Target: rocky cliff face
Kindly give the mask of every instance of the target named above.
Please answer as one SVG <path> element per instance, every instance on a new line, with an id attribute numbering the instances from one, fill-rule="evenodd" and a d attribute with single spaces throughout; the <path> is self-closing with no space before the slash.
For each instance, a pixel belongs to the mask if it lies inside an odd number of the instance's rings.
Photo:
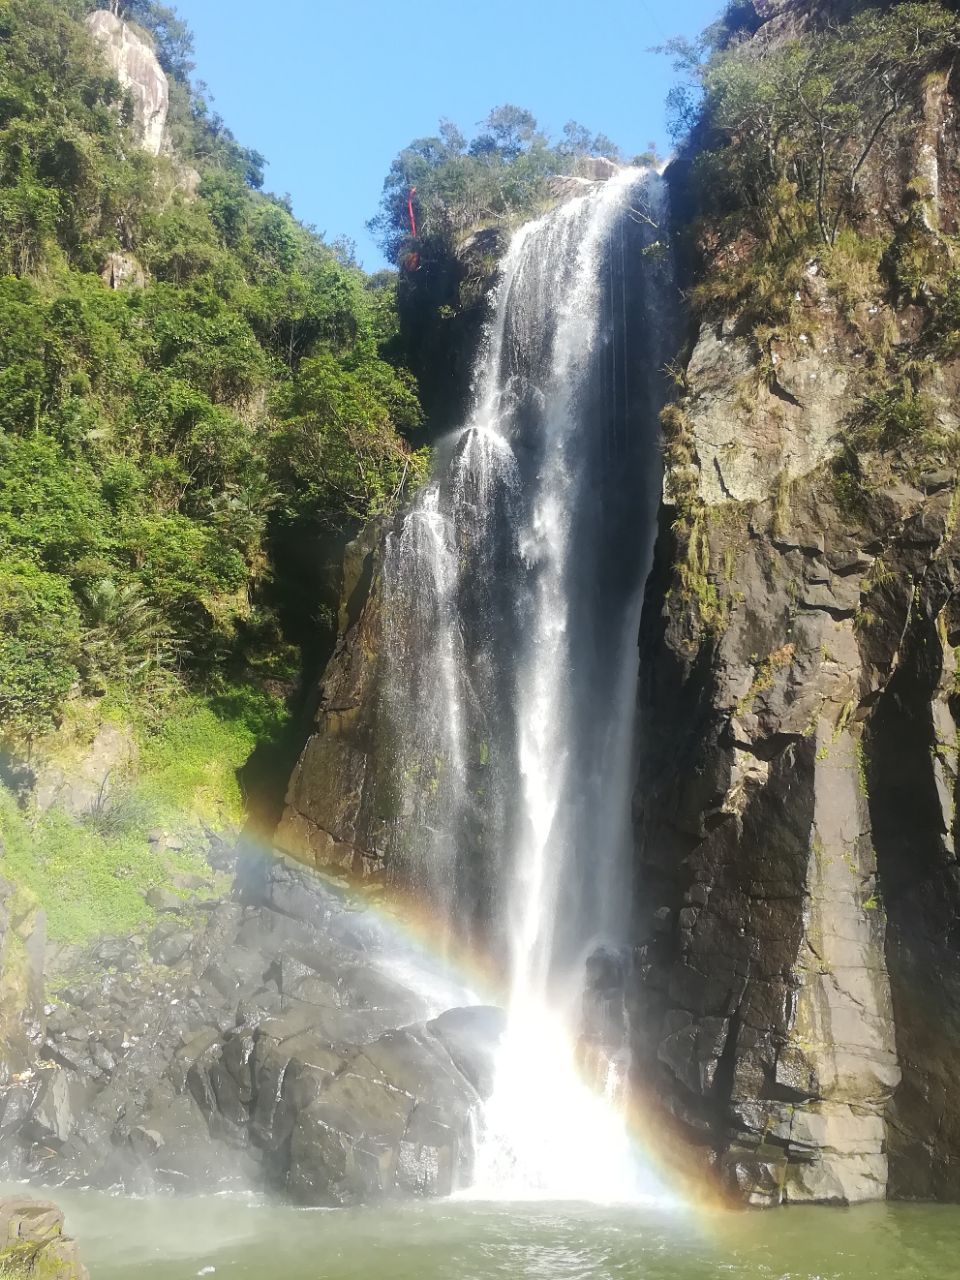
<path id="1" fill-rule="evenodd" d="M 379 718 L 378 659 L 382 641 L 382 529 L 373 525 L 346 549 L 338 644 L 321 681 L 314 729 L 297 763 L 287 790 L 285 809 L 274 838 L 278 847 L 309 864 L 348 872 L 361 880 L 385 871 L 384 858 L 392 815 L 388 797 L 378 783 L 376 743 Z"/>
<path id="2" fill-rule="evenodd" d="M 44 913 L 29 893 L 0 877 L 0 1088 L 22 1073 L 30 1069 L 43 1038 L 45 1021 L 44 986 L 44 959 L 46 932 Z"/>
<path id="3" fill-rule="evenodd" d="M 881 291 L 845 306 L 815 260 L 808 264 L 796 323 L 787 336 L 761 346 L 734 317 L 703 325 L 691 346 L 681 398 L 667 418 L 673 456 L 641 634 L 641 754 L 636 799 L 640 917 L 633 1016 L 636 1078 L 669 1136 L 738 1198 L 760 1205 L 801 1200 L 852 1202 L 888 1195 L 955 1198 L 960 1194 L 960 1133 L 952 1114 L 960 1057 L 960 878 L 956 860 L 958 574 L 960 570 L 956 457 L 958 363 L 923 348 L 923 312 Z M 925 87 L 924 108 L 895 172 L 872 175 L 872 217 L 911 226 L 931 254 L 955 231 L 955 108 L 948 83 L 937 79 Z M 923 438 L 888 435 L 871 450 L 851 445 L 851 430 L 867 394 L 866 368 L 883 342 L 916 358 L 917 393 L 929 414 Z M 906 185 L 920 175 L 926 187 L 918 210 Z"/>
<path id="4" fill-rule="evenodd" d="M 123 87 L 130 95 L 134 105 L 137 122 L 142 132 L 142 147 L 151 154 L 158 155 L 162 147 L 169 104 L 169 89 L 167 79 L 150 45 L 126 23 L 106 10 L 98 10 L 87 16 L 88 27 L 101 46 L 109 64 Z"/>

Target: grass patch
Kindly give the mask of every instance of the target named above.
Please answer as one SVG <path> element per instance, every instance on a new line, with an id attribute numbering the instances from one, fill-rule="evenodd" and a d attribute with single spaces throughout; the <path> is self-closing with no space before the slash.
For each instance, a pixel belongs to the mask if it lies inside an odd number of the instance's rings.
<path id="1" fill-rule="evenodd" d="M 93 825 L 77 821 L 57 808 L 31 821 L 18 807 L 13 795 L 5 791 L 0 793 L 0 827 L 5 845 L 2 865 L 4 873 L 34 893 L 46 911 L 49 936 L 61 942 L 81 942 L 102 934 L 128 934 L 150 925 L 155 915 L 142 896 L 149 888 L 163 883 L 174 869 L 202 870 L 200 855 L 157 853 L 140 832 L 105 835 Z"/>
<path id="2" fill-rule="evenodd" d="M 163 814 L 188 817 L 213 827 L 238 826 L 244 818 L 244 799 L 237 772 L 258 744 L 277 740 L 287 716 L 282 700 L 257 689 L 246 686 L 229 688 L 211 697 L 190 697 L 144 741 L 141 752 L 141 782 L 139 790 L 145 801 Z"/>
<path id="3" fill-rule="evenodd" d="M 853 322 L 858 307 L 872 303 L 882 292 L 880 265 L 886 246 L 882 238 L 862 235 L 852 228 L 846 227 L 839 230 L 834 243 L 821 251 L 821 261 L 830 291 L 837 300 L 841 313 L 848 322 Z"/>
<path id="4" fill-rule="evenodd" d="M 33 893 L 46 912 L 50 937 L 60 942 L 82 942 L 104 934 L 129 934 L 151 926 L 156 916 L 143 897 L 150 888 L 166 884 L 175 872 L 210 873 L 202 852 L 204 828 L 237 828 L 244 819 L 244 799 L 237 772 L 257 745 L 280 733 L 285 717 L 283 701 L 252 687 L 234 687 L 209 696 L 192 695 L 176 706 L 165 720 L 150 730 L 140 727 L 140 760 L 136 777 L 111 795 L 95 811 L 78 819 L 56 808 L 38 815 L 22 810 L 12 794 L 0 787 L 0 836 L 3 842 L 0 872 Z M 177 836 L 184 846 L 181 850 L 160 849 L 147 838 L 155 827 Z"/>

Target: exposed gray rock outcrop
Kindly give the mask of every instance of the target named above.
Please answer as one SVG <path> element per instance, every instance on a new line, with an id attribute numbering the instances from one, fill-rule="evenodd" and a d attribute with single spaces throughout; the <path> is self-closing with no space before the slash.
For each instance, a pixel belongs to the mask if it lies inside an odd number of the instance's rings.
<path id="1" fill-rule="evenodd" d="M 108 939 L 64 958 L 63 986 L 49 1012 L 38 1061 L 0 1090 L 0 1158 L 9 1174 L 56 1184 L 91 1186 L 143 1194 L 159 1191 L 208 1194 L 213 1188 L 264 1189 L 313 1205 L 349 1204 L 397 1194 L 446 1195 L 468 1176 L 473 1157 L 471 1117 L 491 1085 L 491 1053 L 503 1026 L 499 1011 L 475 1007 L 438 1012 L 424 995 L 390 975 L 393 961 L 411 962 L 379 917 L 341 889 L 281 860 L 251 853 L 243 858 L 236 896 L 204 903 L 200 919 L 178 913 L 163 919 L 148 938 Z"/>
<path id="2" fill-rule="evenodd" d="M 139 753 L 136 736 L 130 726 L 103 716 L 96 699 L 72 702 L 62 725 L 27 742 L 4 742 L 0 747 L 0 776 L 22 805 L 44 812 L 56 807 L 72 817 L 79 818 L 105 811 L 135 776 Z"/>
<path id="3" fill-rule="evenodd" d="M 100 44 L 109 63 L 124 89 L 131 94 L 144 150 L 156 156 L 161 150 L 169 105 L 169 88 L 166 76 L 149 44 L 123 20 L 106 10 L 100 9 L 88 15 L 87 22 L 89 29 Z"/>
<path id="4" fill-rule="evenodd" d="M 783 485 L 813 470 L 835 452 L 841 425 L 852 408 L 850 352 L 813 349 L 811 337 L 802 333 L 794 346 L 771 343 L 766 355 L 770 367 L 767 381 L 758 366 L 755 350 L 746 338 L 722 333 L 722 326 L 709 324 L 703 326 L 686 370 L 690 389 L 686 410 L 699 461 L 696 478 L 699 495 L 707 503 L 759 501 L 768 496 L 774 484 Z M 808 284 L 822 294 L 815 264 L 809 269 Z M 750 405 L 749 431 L 744 431 L 744 402 Z"/>
<path id="5" fill-rule="evenodd" d="M 107 255 L 100 272 L 101 278 L 112 291 L 127 288 L 143 288 L 146 283 L 146 272 L 133 254 L 122 251 L 113 251 Z"/>
<path id="6" fill-rule="evenodd" d="M 56 806 L 75 817 L 95 813 L 107 805 L 135 769 L 138 752 L 135 738 L 129 727 L 115 722 L 103 721 L 94 727 L 88 735 L 79 735 L 72 738 L 56 735 L 34 747 L 31 760 L 25 767 L 31 776 L 29 791 L 38 809 L 44 811 Z"/>

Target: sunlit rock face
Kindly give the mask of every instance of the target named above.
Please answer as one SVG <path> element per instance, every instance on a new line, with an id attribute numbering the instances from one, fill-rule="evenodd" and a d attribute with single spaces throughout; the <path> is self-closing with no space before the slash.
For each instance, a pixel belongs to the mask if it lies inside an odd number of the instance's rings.
<path id="1" fill-rule="evenodd" d="M 800 286 L 795 329 L 760 346 L 732 316 L 703 326 L 690 349 L 680 417 L 669 425 L 682 447 L 665 483 L 665 507 L 641 630 L 640 762 L 635 797 L 639 876 L 636 968 L 631 1008 L 636 1076 L 675 1148 L 716 1174 L 733 1197 L 762 1206 L 809 1199 L 842 1203 L 893 1196 L 959 1198 L 960 1136 L 954 1103 L 960 1083 L 960 883 L 956 860 L 958 582 L 960 575 L 955 462 L 905 446 L 862 459 L 861 497 L 850 502 L 837 461 L 868 386 L 863 373 L 884 324 L 907 349 L 920 330 L 918 313 L 877 296 L 845 315 L 813 259 Z M 903 164 L 866 175 L 872 218 L 903 209 L 902 174 L 923 172 L 937 196 L 924 210 L 928 235 L 955 235 L 960 209 L 945 177 L 955 165 L 955 106 L 941 79 L 924 83 L 915 124 L 902 138 Z M 944 440 L 956 436 L 960 365 L 955 356 L 926 363 L 919 385 Z"/>
<path id="2" fill-rule="evenodd" d="M 105 10 L 98 10 L 87 16 L 88 27 L 100 44 L 109 63 L 124 89 L 131 94 L 135 106 L 137 123 L 142 131 L 142 147 L 151 154 L 158 155 L 162 147 L 169 102 L 169 89 L 166 76 L 149 44 L 119 18 Z"/>
<path id="3" fill-rule="evenodd" d="M 693 392 L 687 416 L 696 444 L 699 465 L 696 476 L 699 494 L 709 504 L 763 500 L 775 484 L 787 484 L 811 471 L 836 452 L 844 424 L 855 404 L 851 386 L 856 367 L 842 359 L 826 360 L 813 348 L 811 335 L 803 335 L 795 346 L 773 342 L 771 356 L 775 377 L 768 386 L 755 376 L 756 362 L 755 344 L 748 338 L 725 331 L 720 325 L 704 324 L 693 350 L 686 372 Z M 809 277 L 809 290 L 823 298 L 825 287 L 814 266 Z M 750 432 L 744 432 L 742 403 L 748 384 L 751 413 Z"/>
<path id="4" fill-rule="evenodd" d="M 121 251 L 113 251 L 107 255 L 100 272 L 101 278 L 112 291 L 127 288 L 143 288 L 146 282 L 146 272 L 133 254 Z"/>
<path id="5" fill-rule="evenodd" d="M 43 972 L 46 930 L 44 913 L 26 891 L 16 889 L 9 881 L 0 876 L 0 1090 L 23 1071 L 29 1070 L 43 1038 L 45 1017 Z"/>
<path id="6" fill-rule="evenodd" d="M 871 682 L 885 678 L 862 651 L 854 618 L 870 562 L 868 534 L 849 531 L 818 483 L 811 493 L 800 484 L 782 528 L 771 528 L 769 513 L 726 510 L 715 553 L 728 558 L 729 614 L 716 632 L 705 627 L 694 603 L 677 592 L 663 603 L 671 569 L 659 564 L 643 634 L 641 718 L 644 745 L 636 798 L 641 884 L 634 1050 L 639 1073 L 673 1128 L 718 1171 L 726 1189 L 755 1205 L 797 1200 L 859 1201 L 884 1197 L 888 1174 L 884 1112 L 900 1080 L 863 742 L 864 723 L 854 713 Z"/>
<path id="7" fill-rule="evenodd" d="M 12 1195 L 0 1198 L 0 1265 L 7 1274 L 24 1274 L 24 1258 L 29 1257 L 29 1274 L 43 1276 L 47 1280 L 89 1280 L 89 1272 L 81 1263 L 77 1243 L 65 1233 L 64 1214 L 55 1203 L 23 1195 Z"/>

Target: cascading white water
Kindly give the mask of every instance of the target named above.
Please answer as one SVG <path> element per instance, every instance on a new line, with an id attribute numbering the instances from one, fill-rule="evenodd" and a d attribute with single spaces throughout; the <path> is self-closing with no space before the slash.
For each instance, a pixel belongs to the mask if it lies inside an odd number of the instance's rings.
<path id="1" fill-rule="evenodd" d="M 545 404 L 544 458 L 533 483 L 534 495 L 520 541 L 521 558 L 536 577 L 529 629 L 516 683 L 522 816 L 510 891 L 511 988 L 506 1032 L 497 1063 L 494 1094 L 487 1105 L 473 1193 L 599 1199 L 630 1197 L 640 1189 L 639 1174 L 623 1120 L 609 1096 L 600 1096 L 581 1076 L 574 1052 L 576 1032 L 551 985 L 558 897 L 575 832 L 559 815 L 563 797 L 570 785 L 573 670 L 568 617 L 577 603 L 570 590 L 576 511 L 582 495 L 576 434 L 590 425 L 582 419 L 581 387 L 592 372 L 594 351 L 600 334 L 601 254 L 637 175 L 626 172 L 593 195 L 568 204 L 521 241 L 520 254 L 542 253 L 545 235 L 553 241 L 545 256 L 571 262 L 561 297 L 550 299 L 556 314 L 551 359 L 542 391 Z M 606 1084 L 616 1092 L 616 1066 L 610 1062 Z M 620 719 L 629 724 L 631 700 L 626 699 Z M 625 803 L 624 794 L 607 799 Z"/>
<path id="2" fill-rule="evenodd" d="M 666 326 L 640 333 L 628 352 L 627 236 L 641 324 L 652 316 L 658 266 L 650 250 L 663 209 L 658 176 L 626 169 L 517 231 L 503 260 L 492 320 L 476 374 L 473 411 L 465 427 L 446 442 L 434 480 L 391 538 L 385 569 L 387 623 L 386 710 L 396 735 L 398 864 L 405 881 L 421 884 L 459 931 L 501 940 L 509 954 L 508 1024 L 496 1066 L 496 1087 L 481 1119 L 473 1194 L 616 1200 L 644 1190 L 622 1117 L 611 1103 L 623 1083 L 623 1053 L 598 1051 L 600 1092 L 583 1081 L 576 1057 L 585 960 L 596 945 L 623 946 L 629 893 L 629 803 L 637 624 L 656 511 L 655 383 Z"/>

